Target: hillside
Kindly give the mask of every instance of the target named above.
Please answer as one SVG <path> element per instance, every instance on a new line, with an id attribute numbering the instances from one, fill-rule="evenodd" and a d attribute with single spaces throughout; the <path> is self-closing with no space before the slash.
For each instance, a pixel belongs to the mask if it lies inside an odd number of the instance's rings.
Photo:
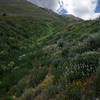
<path id="1" fill-rule="evenodd" d="M 58 100 L 90 100 L 94 98 L 100 98 L 100 64 L 99 66 L 100 58 L 100 19 L 92 20 L 88 21 L 84 21 L 73 16 L 72 17 L 68 16 L 61 16 L 48 9 L 40 8 L 24 0 L 0 0 L 0 100 Z"/>

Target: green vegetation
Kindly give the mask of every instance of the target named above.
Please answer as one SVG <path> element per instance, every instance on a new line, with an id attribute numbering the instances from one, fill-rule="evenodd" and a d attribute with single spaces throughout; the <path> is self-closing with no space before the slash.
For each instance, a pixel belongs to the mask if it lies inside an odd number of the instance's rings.
<path id="1" fill-rule="evenodd" d="M 100 98 L 100 59 L 100 18 L 93 20 L 85 21 L 71 17 L 66 18 L 66 17 L 58 15 L 51 11 L 47 9 L 40 8 L 24 0 L 14 0 L 16 1 L 10 0 L 0 0 L 0 100 L 13 100 L 17 99 L 18 100 L 91 100 L 94 98 Z M 20 6 L 19 4 L 20 1 Z"/>

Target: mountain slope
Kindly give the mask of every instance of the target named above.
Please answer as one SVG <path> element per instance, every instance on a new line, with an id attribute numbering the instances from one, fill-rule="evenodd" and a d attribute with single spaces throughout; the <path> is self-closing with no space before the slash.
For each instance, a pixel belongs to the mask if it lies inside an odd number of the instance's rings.
<path id="1" fill-rule="evenodd" d="M 45 100 L 82 100 L 84 95 L 85 100 L 90 100 L 96 97 L 100 97 L 100 86 L 99 88 L 100 80 L 99 76 L 100 74 L 99 67 L 100 67 L 99 63 L 100 55 L 100 19 L 92 21 L 84 21 L 80 19 L 79 20 L 73 17 L 60 16 L 51 11 L 47 9 L 40 8 L 26 1 L 22 0 L 0 0 L 0 10 L 1 14 L 0 19 L 0 100 Z M 2 15 L 2 13 L 6 13 L 6 16 Z"/>
<path id="2" fill-rule="evenodd" d="M 10 1 L 6 0 L 0 0 L 0 15 L 4 14 L 5 13 L 9 16 L 32 16 L 42 18 L 40 17 L 44 17 L 47 18 L 45 17 L 49 18 L 47 17 L 57 19 L 59 20 L 61 16 L 58 16 L 57 14 L 50 10 L 42 8 L 37 7 L 36 5 L 32 4 L 26 0 L 8 0 Z M 70 19 L 69 17 L 69 19 L 73 21 L 73 19 Z"/>

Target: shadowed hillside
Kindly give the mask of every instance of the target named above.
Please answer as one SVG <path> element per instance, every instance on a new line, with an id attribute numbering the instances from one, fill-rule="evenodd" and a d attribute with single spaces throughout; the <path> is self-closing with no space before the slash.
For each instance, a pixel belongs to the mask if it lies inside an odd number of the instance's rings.
<path id="1" fill-rule="evenodd" d="M 100 58 L 100 19 L 85 21 L 82 20 L 70 15 L 62 16 L 58 15 L 52 11 L 47 9 L 37 7 L 37 6 L 30 3 L 24 0 L 0 0 L 0 100 L 58 100 L 91 100 L 94 98 L 100 98 L 100 64 L 99 66 Z"/>

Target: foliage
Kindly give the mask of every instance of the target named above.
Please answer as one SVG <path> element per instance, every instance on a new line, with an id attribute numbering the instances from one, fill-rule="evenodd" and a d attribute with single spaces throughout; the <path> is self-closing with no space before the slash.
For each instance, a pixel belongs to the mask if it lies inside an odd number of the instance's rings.
<path id="1" fill-rule="evenodd" d="M 1 14 L 6 14 L 6 16 L 0 16 L 0 100 L 10 100 L 14 95 L 19 100 L 32 100 L 36 98 L 36 100 L 54 99 L 61 100 L 81 100 L 83 96 L 88 96 L 89 100 L 93 99 L 95 97 L 100 97 L 99 89 L 100 80 L 99 76 L 100 76 L 99 70 L 100 50 L 100 19 L 84 21 L 75 17 L 67 17 L 58 15 L 48 9 L 40 8 L 30 3 L 25 0 L 15 0 L 13 3 L 13 0 L 9 0 L 9 2 L 6 0 L 0 0 L 0 8 Z"/>
<path id="2" fill-rule="evenodd" d="M 29 86 L 34 88 L 34 87 L 38 86 L 38 85 L 45 77 L 48 72 L 47 69 L 45 69 L 39 68 L 41 69 L 36 68 L 34 69 L 33 70 L 30 77 Z"/>
<path id="3" fill-rule="evenodd" d="M 24 94 L 24 98 L 23 96 L 22 100 L 33 100 L 36 94 L 35 93 L 36 90 L 32 88 L 31 88 L 27 90 L 26 90 Z"/>

